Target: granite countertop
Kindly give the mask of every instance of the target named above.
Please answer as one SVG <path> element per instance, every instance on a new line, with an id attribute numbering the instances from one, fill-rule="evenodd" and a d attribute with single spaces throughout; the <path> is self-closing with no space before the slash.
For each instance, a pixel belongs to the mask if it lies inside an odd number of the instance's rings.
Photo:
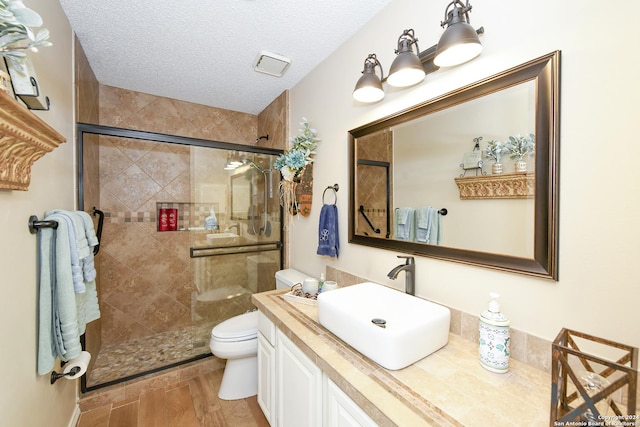
<path id="1" fill-rule="evenodd" d="M 509 373 L 499 374 L 490 372 L 479 366 L 477 345 L 451 333 L 448 344 L 442 349 L 406 368 L 394 371 L 385 369 L 353 349 L 319 324 L 317 307 L 284 300 L 285 289 L 253 294 L 253 303 L 324 372 L 380 426 L 502 426 L 529 425 L 541 426 L 549 424 L 551 385 L 549 374 L 512 359 Z"/>

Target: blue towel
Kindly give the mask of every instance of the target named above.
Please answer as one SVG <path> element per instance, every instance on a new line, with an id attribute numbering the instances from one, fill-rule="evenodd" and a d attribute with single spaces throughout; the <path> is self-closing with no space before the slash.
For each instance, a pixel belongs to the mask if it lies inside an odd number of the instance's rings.
<path id="1" fill-rule="evenodd" d="M 84 292 L 78 293 L 74 287 L 78 264 L 77 261 L 82 255 L 82 259 L 93 258 L 89 242 L 94 240 L 88 238 L 85 222 L 73 212 L 57 211 L 46 215 L 45 220 L 58 222 L 58 229 L 46 228 L 39 230 L 40 269 L 39 284 L 38 354 L 37 369 L 38 374 L 43 375 L 51 371 L 58 357 L 63 361 L 67 361 L 78 356 L 81 351 L 80 336 L 85 332 L 86 324 L 100 317 L 94 273 L 93 277 L 80 269 L 80 280 L 83 281 Z M 74 243 L 77 252 L 76 257 L 72 256 Z M 92 222 L 89 234 L 93 233 Z M 78 242 L 83 239 L 86 243 Z"/>
<path id="2" fill-rule="evenodd" d="M 76 293 L 83 293 L 86 289 L 83 278 L 83 269 L 81 265 L 81 258 L 88 255 L 86 238 L 85 237 L 84 225 L 80 222 L 73 212 L 58 210 L 47 212 L 46 216 L 54 215 L 58 218 L 65 221 L 67 226 L 67 233 L 69 241 L 69 250 L 71 265 L 71 270 L 74 289 Z"/>
<path id="3" fill-rule="evenodd" d="M 400 240 L 411 241 L 415 241 L 415 209 L 410 207 L 404 207 L 400 208 L 395 208 L 395 216 L 396 238 Z"/>
<path id="4" fill-rule="evenodd" d="M 440 245 L 442 240 L 441 221 L 441 216 L 435 208 L 432 208 L 432 211 L 430 211 L 429 222 L 429 232 L 428 236 L 427 243 L 435 245 Z"/>
<path id="5" fill-rule="evenodd" d="M 39 295 L 38 374 L 43 375 L 49 372 L 53 369 L 56 357 L 66 361 L 78 356 L 81 352 L 80 335 L 78 328 L 76 300 L 72 277 L 69 241 L 69 232 L 66 220 L 60 215 L 45 216 L 46 221 L 52 220 L 58 223 L 57 229 L 44 228 L 40 230 L 40 274 Z"/>
<path id="6" fill-rule="evenodd" d="M 337 258 L 339 255 L 338 215 L 337 210 L 337 206 L 334 204 L 324 204 L 321 210 L 319 222 L 319 242 L 317 252 L 318 255 L 324 255 Z"/>
<path id="7" fill-rule="evenodd" d="M 422 207 L 417 209 L 416 214 L 416 241 L 424 243 L 428 243 L 432 221 L 432 215 L 435 210 L 433 207 Z"/>

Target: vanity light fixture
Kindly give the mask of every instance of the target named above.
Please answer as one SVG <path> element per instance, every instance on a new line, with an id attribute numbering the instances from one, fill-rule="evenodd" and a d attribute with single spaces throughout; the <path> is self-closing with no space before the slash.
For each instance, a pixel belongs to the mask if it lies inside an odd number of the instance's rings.
<path id="1" fill-rule="evenodd" d="M 398 40 L 398 48 L 394 51 L 397 55 L 392 64 L 389 71 L 389 75 L 387 81 L 391 86 L 398 87 L 407 87 L 418 83 L 424 80 L 426 74 L 423 66 L 418 56 L 419 52 L 418 41 L 415 37 L 413 28 L 404 31 Z M 416 53 L 412 52 L 414 44 L 416 49 Z"/>
<path id="2" fill-rule="evenodd" d="M 446 67 L 458 65 L 468 61 L 478 56 L 482 50 L 482 46 L 477 33 L 470 24 L 469 15 L 472 7 L 467 0 L 466 5 L 460 0 L 453 0 L 447 7 L 445 11 L 445 20 L 440 23 L 442 27 L 447 27 L 445 31 L 442 35 L 437 45 L 436 53 L 434 59 L 434 64 L 440 67 Z"/>
<path id="3" fill-rule="evenodd" d="M 483 27 L 474 30 L 469 23 L 469 13 L 472 7 L 467 0 L 465 5 L 461 0 L 453 0 L 447 6 L 445 13 L 445 20 L 440 22 L 442 27 L 447 26 L 438 43 L 423 51 L 419 51 L 418 42 L 413 29 L 404 30 L 400 37 L 395 51 L 397 55 L 390 68 L 388 77 L 384 78 L 382 67 L 374 54 L 370 54 L 365 60 L 363 74 L 358 81 L 353 92 L 353 98 L 357 101 L 365 103 L 377 102 L 384 98 L 384 90 L 381 84 L 386 81 L 389 85 L 397 87 L 406 87 L 414 85 L 424 80 L 426 74 L 436 71 L 440 67 L 448 67 L 458 65 L 477 57 L 482 52 L 482 46 L 477 35 L 485 33 Z M 375 72 L 376 67 L 380 67 L 380 78 Z M 415 44 L 415 54 L 413 48 Z"/>
<path id="4" fill-rule="evenodd" d="M 365 60 L 362 75 L 358 81 L 353 92 L 353 98 L 358 101 L 365 103 L 376 102 L 380 100 L 384 97 L 384 91 L 382 87 L 382 79 L 384 79 L 383 69 L 375 54 L 369 54 Z M 374 71 L 377 66 L 380 70 L 380 78 Z"/>

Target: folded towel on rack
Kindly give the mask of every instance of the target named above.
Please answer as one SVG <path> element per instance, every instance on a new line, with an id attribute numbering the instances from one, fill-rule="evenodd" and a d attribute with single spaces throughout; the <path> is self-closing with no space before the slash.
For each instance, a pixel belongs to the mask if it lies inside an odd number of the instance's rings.
<path id="1" fill-rule="evenodd" d="M 78 216 L 83 224 L 86 239 L 90 250 L 87 256 L 81 259 L 81 263 L 84 281 L 89 282 L 94 281 L 96 277 L 96 273 L 94 261 L 94 248 L 100 243 L 95 232 L 92 218 L 89 214 L 83 211 L 75 211 L 74 214 Z"/>
<path id="2" fill-rule="evenodd" d="M 337 206 L 334 204 L 324 204 L 320 212 L 319 225 L 319 242 L 317 250 L 317 255 L 324 255 L 337 258 L 339 255 L 338 215 L 337 210 Z"/>
<path id="3" fill-rule="evenodd" d="M 431 226 L 433 222 L 433 215 L 435 211 L 435 208 L 428 206 L 430 207 L 421 207 L 417 209 L 416 214 L 416 241 L 424 243 L 429 243 L 430 232 Z"/>
<path id="4" fill-rule="evenodd" d="M 95 231 L 92 217 L 86 212 L 82 211 L 77 211 L 74 213 L 80 217 L 84 224 L 84 228 L 88 245 L 92 248 L 98 245 L 99 241 Z"/>
<path id="5" fill-rule="evenodd" d="M 440 245 L 442 238 L 441 215 L 436 208 L 431 208 L 434 210 L 430 211 L 429 228 L 429 232 L 428 236 L 427 243 L 434 245 Z"/>
<path id="6" fill-rule="evenodd" d="M 57 229 L 44 228 L 39 231 L 40 243 L 40 272 L 38 354 L 38 363 L 37 370 L 38 374 L 43 375 L 51 371 L 57 357 L 64 361 L 79 356 L 82 349 L 80 343 L 80 335 L 78 328 L 76 300 L 73 285 L 67 222 L 62 216 L 53 214 L 44 218 L 48 221 L 56 221 L 58 225 Z"/>
<path id="7" fill-rule="evenodd" d="M 395 234 L 396 238 L 400 240 L 411 241 L 415 241 L 415 229 L 414 225 L 415 221 L 415 209 L 410 207 L 395 208 Z"/>
<path id="8" fill-rule="evenodd" d="M 76 293 L 82 293 L 86 291 L 83 278 L 83 273 L 78 248 L 79 241 L 76 237 L 76 234 L 81 233 L 84 239 L 84 231 L 77 229 L 72 218 L 73 213 L 68 213 L 65 211 L 52 211 L 46 214 L 51 215 L 55 213 L 60 219 L 66 223 L 67 237 L 69 241 L 69 252 L 71 267 L 71 271 L 74 289 Z"/>
<path id="9" fill-rule="evenodd" d="M 39 284 L 38 361 L 37 371 L 41 376 L 52 370 L 57 357 L 64 361 L 77 357 L 81 353 L 80 337 L 85 331 L 87 323 L 100 317 L 95 280 L 84 280 L 85 292 L 79 293 L 75 291 L 71 245 L 78 233 L 85 235 L 84 225 L 79 233 L 73 223 L 82 222 L 77 215 L 70 213 L 79 220 L 69 220 L 69 212 L 57 211 L 44 217 L 46 221 L 54 221 L 58 223 L 57 229 L 43 228 L 39 230 L 40 271 Z M 84 258 L 92 257 L 92 250 Z"/>
<path id="10" fill-rule="evenodd" d="M 62 216 L 67 223 L 70 243 L 70 250 L 72 271 L 74 288 L 77 293 L 84 293 L 86 290 L 85 282 L 95 281 L 96 275 L 95 265 L 93 259 L 93 249 L 99 242 L 94 230 L 93 221 L 89 215 L 83 211 L 77 211 L 51 210 L 47 215 L 57 214 Z"/>

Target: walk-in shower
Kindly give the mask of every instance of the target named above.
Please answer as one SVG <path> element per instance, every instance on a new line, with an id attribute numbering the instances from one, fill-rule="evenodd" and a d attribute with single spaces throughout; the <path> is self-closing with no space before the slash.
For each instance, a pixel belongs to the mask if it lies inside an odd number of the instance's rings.
<path id="1" fill-rule="evenodd" d="M 82 389 L 86 391 L 211 355 L 208 344 L 212 327 L 224 320 L 253 308 L 250 294 L 275 288 L 274 274 L 282 266 L 282 214 L 277 193 L 279 175 L 272 172 L 272 165 L 281 150 L 92 125 L 78 124 L 79 163 L 79 206 L 87 212 L 97 207 L 105 213 L 100 253 L 96 259 L 101 319 L 88 325 L 83 345 L 93 356 Z M 205 229 L 205 219 L 213 212 L 217 220 L 217 229 Z"/>

